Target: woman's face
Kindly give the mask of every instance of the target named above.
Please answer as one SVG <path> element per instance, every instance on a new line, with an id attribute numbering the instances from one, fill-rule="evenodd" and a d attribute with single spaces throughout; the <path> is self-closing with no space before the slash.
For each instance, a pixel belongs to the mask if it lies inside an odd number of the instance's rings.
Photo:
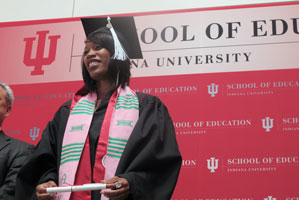
<path id="1" fill-rule="evenodd" d="M 90 77 L 95 80 L 102 80 L 108 78 L 108 71 L 110 60 L 110 54 L 108 50 L 95 43 L 88 41 L 84 43 L 86 44 L 85 45 L 83 61 L 86 68 L 89 73 Z"/>

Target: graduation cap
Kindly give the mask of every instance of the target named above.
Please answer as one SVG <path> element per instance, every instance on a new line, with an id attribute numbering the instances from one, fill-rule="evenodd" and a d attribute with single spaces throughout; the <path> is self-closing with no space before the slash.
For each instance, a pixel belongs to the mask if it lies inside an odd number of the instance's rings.
<path id="1" fill-rule="evenodd" d="M 113 59 L 124 60 L 127 58 L 134 59 L 142 58 L 142 54 L 137 33 L 135 24 L 133 16 L 127 16 L 125 17 L 117 17 L 109 18 L 111 17 L 85 18 L 81 18 L 81 20 L 86 36 L 93 32 L 98 30 L 99 28 L 106 27 L 109 29 L 114 40 L 114 52 Z M 120 36 L 119 33 L 126 41 L 126 43 L 119 40 Z"/>

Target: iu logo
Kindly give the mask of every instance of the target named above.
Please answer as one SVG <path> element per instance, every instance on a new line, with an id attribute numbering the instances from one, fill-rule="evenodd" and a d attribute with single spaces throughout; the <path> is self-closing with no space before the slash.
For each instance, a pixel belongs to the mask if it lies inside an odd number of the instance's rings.
<path id="1" fill-rule="evenodd" d="M 210 159 L 207 159 L 207 168 L 211 171 L 209 172 L 214 173 L 217 168 L 218 170 L 218 163 L 219 159 L 215 159 L 215 157 L 211 157 Z"/>
<path id="2" fill-rule="evenodd" d="M 34 127 L 30 129 L 30 136 L 32 139 L 33 142 L 39 135 L 39 133 L 40 129 L 36 127 Z"/>
<path id="3" fill-rule="evenodd" d="M 272 119 L 269 117 L 265 117 L 265 119 L 262 119 L 262 125 L 265 130 L 266 128 L 266 132 L 270 132 L 270 129 L 273 128 L 273 123 L 274 119 Z"/>
<path id="4" fill-rule="evenodd" d="M 208 85 L 208 93 L 212 96 L 210 97 L 215 97 L 215 93 L 216 95 L 218 93 L 218 89 L 219 85 L 214 84 L 216 83 L 210 83 L 212 84 Z"/>
<path id="5" fill-rule="evenodd" d="M 40 31 L 36 32 L 38 36 L 38 40 L 37 45 L 36 54 L 35 58 L 31 58 L 33 42 L 36 38 L 37 37 L 23 38 L 26 43 L 24 57 L 23 61 L 26 66 L 34 66 L 34 70 L 31 73 L 31 75 L 42 75 L 44 74 L 44 70 L 42 68 L 43 65 L 50 65 L 55 59 L 56 54 L 57 42 L 60 37 L 60 35 L 53 35 L 48 37 L 50 41 L 50 44 L 49 53 L 48 57 L 44 57 L 45 46 L 46 42 L 46 35 L 50 32 L 48 31 Z"/>
<path id="6" fill-rule="evenodd" d="M 268 198 L 264 198 L 264 200 L 275 200 L 277 199 L 271 196 L 266 197 Z"/>

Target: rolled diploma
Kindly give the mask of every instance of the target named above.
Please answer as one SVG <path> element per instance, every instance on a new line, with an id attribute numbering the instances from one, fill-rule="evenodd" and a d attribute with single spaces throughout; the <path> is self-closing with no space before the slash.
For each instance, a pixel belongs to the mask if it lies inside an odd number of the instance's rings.
<path id="1" fill-rule="evenodd" d="M 92 183 L 90 184 L 78 185 L 74 186 L 58 187 L 52 187 L 46 188 L 47 193 L 51 193 L 68 192 L 84 191 L 93 190 L 97 190 L 106 189 L 106 184 L 98 183 Z"/>

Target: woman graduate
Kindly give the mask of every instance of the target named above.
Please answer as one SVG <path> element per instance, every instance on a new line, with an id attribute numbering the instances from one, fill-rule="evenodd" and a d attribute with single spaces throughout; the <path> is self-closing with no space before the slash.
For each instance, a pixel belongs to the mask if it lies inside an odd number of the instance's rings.
<path id="1" fill-rule="evenodd" d="M 25 200 L 34 197 L 39 199 L 82 200 L 108 199 L 123 200 L 127 199 L 142 200 L 169 200 L 172 194 L 176 184 L 181 165 L 181 156 L 177 144 L 173 124 L 166 107 L 157 97 L 146 94 L 135 92 L 129 87 L 130 75 L 130 63 L 129 58 L 133 59 L 142 57 L 133 17 L 118 17 L 111 20 L 102 18 L 86 18 L 81 20 L 87 37 L 82 60 L 82 74 L 85 85 L 76 93 L 74 98 L 62 105 L 56 113 L 53 120 L 49 122 L 34 153 L 20 171 L 17 182 L 16 200 Z M 46 192 L 46 188 L 51 187 L 87 184 L 88 183 L 106 183 L 108 188 L 100 191 L 66 192 L 53 195 Z"/>

